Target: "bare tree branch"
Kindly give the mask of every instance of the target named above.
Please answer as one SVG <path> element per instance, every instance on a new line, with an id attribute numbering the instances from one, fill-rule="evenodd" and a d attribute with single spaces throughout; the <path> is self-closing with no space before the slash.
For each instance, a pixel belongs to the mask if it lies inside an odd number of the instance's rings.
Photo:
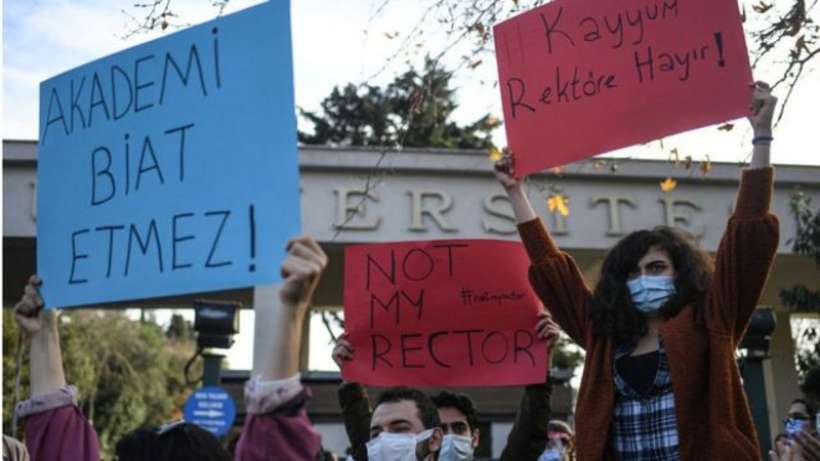
<path id="1" fill-rule="evenodd" d="M 774 3 L 770 4 L 760 2 L 751 8 L 761 14 L 765 14 L 773 16 L 762 29 L 755 31 L 751 33 L 755 44 L 753 68 L 757 69 L 764 66 L 781 68 L 778 72 L 779 77 L 772 86 L 773 89 L 784 84 L 788 86 L 775 123 L 777 124 L 781 121 L 793 93 L 795 89 L 800 82 L 806 68 L 818 54 L 819 49 L 810 50 L 810 46 L 817 44 L 820 27 L 811 13 L 817 5 L 818 1 L 816 0 L 807 8 L 804 0 L 792 0 L 792 4 L 786 13 L 782 16 L 774 12 Z M 786 53 L 786 61 L 777 60 L 776 54 Z"/>
<path id="2" fill-rule="evenodd" d="M 485 54 L 494 54 L 491 31 L 494 24 L 520 11 L 532 9 L 543 4 L 544 0 L 428 0 L 419 17 L 402 36 L 393 53 L 370 75 L 358 85 L 362 87 L 389 70 L 400 57 L 423 51 L 432 56 L 436 66 L 460 45 L 468 44 L 468 51 L 464 54 L 455 71 L 478 65 Z M 754 46 L 752 50 L 754 68 L 775 68 L 778 76 L 773 88 L 785 85 L 787 89 L 776 122 L 781 120 L 795 89 L 820 52 L 818 45 L 820 31 L 815 8 L 820 0 L 813 0 L 808 8 L 805 0 L 792 0 L 789 9 L 783 13 L 778 13 L 773 3 L 768 4 L 763 0 L 745 0 L 766 24 L 760 29 L 751 33 Z M 409 130 L 413 125 L 415 113 L 428 95 L 433 95 L 432 82 L 425 82 L 427 91 L 422 91 L 414 100 L 404 126 L 398 128 L 397 144 L 384 147 L 363 180 L 362 197 L 336 229 L 331 241 L 336 241 L 348 223 L 362 212 L 370 192 L 379 186 L 391 172 L 383 167 L 387 155 L 402 149 Z M 134 27 L 125 37 L 161 29 L 184 27 L 175 12 L 171 10 L 171 0 L 152 0 L 146 3 L 133 4 L 141 13 L 135 16 L 123 11 L 132 21 Z M 368 18 L 368 27 L 392 5 L 409 2 L 397 0 L 381 0 Z M 230 0 L 209 0 L 218 10 L 216 15 L 221 15 Z M 617 171 L 618 164 L 631 159 L 606 159 L 613 172 Z M 330 335 L 335 340 L 327 314 L 323 310 L 322 320 Z M 428 40 L 430 32 L 444 33 L 446 40 Z M 343 320 L 334 312 L 333 318 L 343 329 Z"/>

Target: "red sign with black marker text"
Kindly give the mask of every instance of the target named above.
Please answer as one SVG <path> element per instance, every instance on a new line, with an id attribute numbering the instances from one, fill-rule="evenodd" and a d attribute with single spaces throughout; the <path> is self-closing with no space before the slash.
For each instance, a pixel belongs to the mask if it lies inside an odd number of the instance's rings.
<path id="1" fill-rule="evenodd" d="M 345 254 L 344 304 L 346 333 L 354 351 L 354 360 L 344 365 L 343 374 L 345 380 L 379 386 L 491 386 L 522 385 L 545 382 L 547 353 L 545 341 L 537 339 L 535 329 L 541 304 L 530 287 L 527 275 L 529 260 L 520 242 L 488 240 L 440 240 L 436 241 L 390 243 L 347 246 Z"/>
<path id="2" fill-rule="evenodd" d="M 494 37 L 508 144 L 515 156 L 517 175 L 525 175 L 620 148 L 657 139 L 661 137 L 747 115 L 751 96 L 752 76 L 737 0 L 630 0 L 618 1 L 578 0 L 556 0 L 494 26 Z"/>

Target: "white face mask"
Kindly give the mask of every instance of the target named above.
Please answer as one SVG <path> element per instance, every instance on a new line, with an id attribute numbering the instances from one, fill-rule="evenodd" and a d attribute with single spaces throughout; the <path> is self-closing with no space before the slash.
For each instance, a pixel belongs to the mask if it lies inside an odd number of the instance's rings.
<path id="1" fill-rule="evenodd" d="M 433 433 L 435 429 L 429 429 L 418 434 L 402 433 L 394 433 L 382 432 L 378 436 L 367 443 L 368 461 L 416 461 L 416 444 L 426 441 Z"/>
<path id="2" fill-rule="evenodd" d="M 439 461 L 466 461 L 473 460 L 474 454 L 474 449 L 472 446 L 472 438 L 467 436 L 463 436 L 452 434 L 448 434 L 443 436 L 442 444 L 439 455 Z"/>

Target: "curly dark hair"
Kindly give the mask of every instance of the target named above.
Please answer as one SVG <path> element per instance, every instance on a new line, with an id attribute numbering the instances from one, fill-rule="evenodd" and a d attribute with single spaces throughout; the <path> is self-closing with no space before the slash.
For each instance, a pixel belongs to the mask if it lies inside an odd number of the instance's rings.
<path id="1" fill-rule="evenodd" d="M 803 393 L 808 396 L 811 396 L 815 399 L 820 400 L 820 367 L 815 367 L 809 370 L 805 375 L 804 380 L 800 388 Z"/>
<path id="2" fill-rule="evenodd" d="M 617 243 L 608 253 L 601 270 L 601 276 L 595 288 L 591 303 L 591 316 L 595 334 L 602 336 L 612 336 L 617 345 L 633 344 L 648 332 L 646 317 L 634 307 L 627 285 L 628 276 L 637 269 L 639 260 L 654 246 L 659 247 L 667 253 L 671 260 L 676 273 L 675 282 L 676 293 L 659 309 L 659 314 L 666 319 L 676 316 L 685 305 L 693 304 L 697 307 L 702 304 L 709 286 L 713 269 L 712 261 L 707 253 L 695 247 L 692 237 L 680 230 L 665 226 L 658 226 L 653 229 L 633 232 Z"/>
<path id="3" fill-rule="evenodd" d="M 430 397 L 420 390 L 407 387 L 399 386 L 390 388 L 382 392 L 375 405 L 374 408 L 384 403 L 394 403 L 404 401 L 410 401 L 414 402 L 417 408 L 419 417 L 425 429 L 429 429 L 439 427 L 441 423 L 437 408 Z"/>
<path id="4" fill-rule="evenodd" d="M 478 422 L 476 410 L 474 403 L 468 395 L 461 393 L 454 393 L 445 390 L 432 397 L 432 399 L 437 408 L 453 408 L 459 411 L 465 415 L 470 431 L 471 432 L 478 428 Z"/>
<path id="5" fill-rule="evenodd" d="M 801 404 L 806 408 L 807 413 L 809 417 L 813 419 L 816 414 L 816 410 L 814 406 L 806 399 L 802 398 L 798 398 L 791 401 L 790 405 Z"/>
<path id="6" fill-rule="evenodd" d="M 115 449 L 117 460 L 125 461 L 230 461 L 231 457 L 213 434 L 191 423 L 183 423 L 164 433 L 160 434 L 157 427 L 146 427 L 135 430 L 122 437 L 117 443 Z"/>

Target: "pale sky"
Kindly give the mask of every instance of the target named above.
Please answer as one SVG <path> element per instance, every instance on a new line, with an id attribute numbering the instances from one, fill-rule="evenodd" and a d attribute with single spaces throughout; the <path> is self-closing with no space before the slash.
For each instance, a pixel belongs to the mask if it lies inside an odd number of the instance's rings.
<path id="1" fill-rule="evenodd" d="M 74 67 L 161 35 L 162 33 L 138 34 L 126 40 L 121 37 L 130 29 L 129 17 L 122 10 L 136 14 L 132 0 L 7 0 L 4 4 L 4 51 L 3 84 L 4 98 L 2 136 L 7 139 L 35 139 L 37 131 L 37 88 L 40 81 Z M 386 59 L 393 55 L 400 41 L 432 1 L 393 0 L 374 18 L 374 12 L 385 0 L 299 0 L 292 3 L 292 27 L 296 104 L 308 110 L 315 109 L 335 84 L 363 81 L 383 67 Z M 820 76 L 815 65 L 793 96 L 785 117 L 776 131 L 776 142 L 773 152 L 774 163 L 805 164 L 820 165 L 820 154 L 807 142 L 817 122 L 816 101 L 820 100 Z M 468 123 L 489 112 L 501 118 L 499 90 L 493 85 L 497 79 L 494 56 L 485 55 L 482 64 L 473 71 L 460 72 L 455 81 L 460 106 L 454 115 L 459 122 Z M 745 121 L 739 121 L 732 133 L 717 132 L 713 126 L 665 139 L 665 145 L 677 147 L 682 155 L 691 155 L 697 160 L 709 155 L 712 160 L 739 161 L 747 156 L 750 132 Z M 217 11 L 208 0 L 173 0 L 174 10 L 188 22 L 195 23 L 213 18 Z M 622 150 L 620 154 L 636 157 L 665 158 L 656 143 Z M 435 52 L 445 40 L 443 36 L 425 32 L 425 44 L 411 60 L 420 62 L 426 50 Z M 405 69 L 405 57 L 401 57 L 370 83 L 383 83 L 391 80 L 396 73 Z M 453 68 L 468 49 L 456 46 L 444 63 Z M 226 13 L 257 4 L 259 0 L 230 0 Z M 504 130 L 499 128 L 495 135 L 497 145 L 505 145 Z M 399 32 L 399 36 L 391 41 L 385 34 Z M 773 78 L 760 70 L 756 78 Z"/>
<path id="2" fill-rule="evenodd" d="M 6 0 L 3 5 L 3 109 L 2 138 L 7 139 L 35 139 L 37 131 L 38 85 L 43 80 L 74 67 L 162 35 L 158 32 L 122 38 L 132 26 L 123 10 L 136 14 L 132 0 Z M 292 33 L 294 49 L 294 73 L 297 105 L 312 111 L 335 85 L 363 81 L 383 67 L 386 58 L 392 55 L 401 40 L 433 0 L 394 0 L 374 17 L 374 12 L 385 0 L 299 0 L 292 2 Z M 816 106 L 820 98 L 820 80 L 815 65 L 793 96 L 785 117 L 776 131 L 772 159 L 776 163 L 820 165 L 820 152 L 816 146 L 817 120 Z M 726 134 L 710 127 L 664 139 L 666 148 L 677 147 L 681 156 L 691 155 L 697 161 L 708 155 L 714 161 L 742 161 L 749 153 L 750 130 L 746 121 L 737 121 L 735 130 Z M 502 119 L 500 95 L 494 84 L 497 78 L 494 56 L 485 55 L 482 64 L 473 71 L 459 73 L 455 81 L 460 106 L 454 116 L 460 123 L 469 123 L 489 112 Z M 210 0 L 173 0 L 174 10 L 191 24 L 214 18 L 217 11 Z M 244 333 L 230 355 L 231 367 L 250 367 L 251 337 Z M 667 154 L 660 153 L 657 142 L 623 150 L 615 153 L 640 158 L 666 158 Z M 426 49 L 434 53 L 444 40 L 440 35 L 425 33 L 425 44 L 411 60 L 419 64 Z M 404 57 L 369 83 L 383 84 L 405 69 Z M 225 14 L 256 4 L 259 0 L 231 0 Z M 454 67 L 465 50 L 456 46 L 444 63 Z M 313 338 L 316 347 L 327 350 L 323 328 L 317 328 Z M 250 312 L 243 315 L 242 331 L 249 333 L 253 330 Z M 327 367 L 326 353 L 322 352 L 311 364 Z M 503 128 L 495 133 L 496 144 L 505 145 Z M 398 38 L 390 40 L 384 34 L 399 32 Z M 168 317 L 167 313 L 159 313 L 160 320 Z M 757 78 L 772 78 L 758 73 Z"/>

